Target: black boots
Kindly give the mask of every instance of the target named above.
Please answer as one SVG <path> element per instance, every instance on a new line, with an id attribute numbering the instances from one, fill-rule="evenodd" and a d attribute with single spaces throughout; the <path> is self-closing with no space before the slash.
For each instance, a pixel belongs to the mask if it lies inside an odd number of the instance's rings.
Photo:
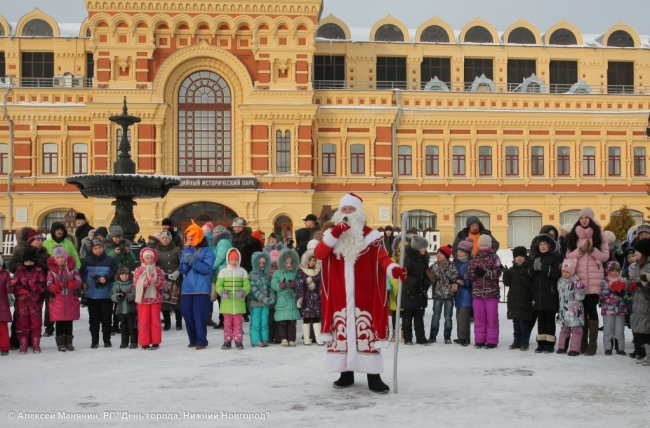
<path id="1" fill-rule="evenodd" d="M 176 330 L 178 331 L 182 330 L 182 318 L 181 311 L 179 310 L 175 310 L 176 326 Z"/>
<path id="2" fill-rule="evenodd" d="M 374 392 L 380 394 L 386 394 L 391 390 L 381 379 L 380 374 L 368 374 L 367 376 L 369 389 Z"/>
<path id="3" fill-rule="evenodd" d="M 521 343 L 517 341 L 514 341 L 509 347 L 509 349 L 520 349 L 521 345 Z"/>
<path id="4" fill-rule="evenodd" d="M 560 343 L 558 345 L 557 354 L 566 354 L 569 348 L 570 338 L 571 337 L 567 337 L 564 344 Z M 563 347 L 561 346 L 564 345 Z"/>
<path id="5" fill-rule="evenodd" d="M 164 331 L 169 331 L 171 327 L 171 318 L 170 311 L 162 311 L 164 321 L 163 330 Z"/>
<path id="6" fill-rule="evenodd" d="M 58 346 L 58 351 L 62 352 L 66 352 L 65 340 L 65 336 L 57 336 L 55 337 L 57 348 Z"/>
<path id="7" fill-rule="evenodd" d="M 337 381 L 333 382 L 333 387 L 336 389 L 341 389 L 346 388 L 354 384 L 354 372 L 350 371 L 346 371 L 348 372 L 342 372 L 340 377 Z"/>
<path id="8" fill-rule="evenodd" d="M 538 340 L 538 344 L 537 348 L 533 351 L 536 353 L 542 353 L 545 349 L 546 345 L 546 341 L 544 340 Z"/>

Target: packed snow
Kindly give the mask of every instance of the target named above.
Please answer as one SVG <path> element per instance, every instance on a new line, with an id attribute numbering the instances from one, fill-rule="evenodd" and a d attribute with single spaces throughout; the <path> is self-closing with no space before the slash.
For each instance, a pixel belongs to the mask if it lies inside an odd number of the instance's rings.
<path id="1" fill-rule="evenodd" d="M 243 351 L 220 349 L 224 331 L 208 328 L 209 348 L 201 351 L 186 347 L 188 342 L 185 330 L 163 332 L 163 343 L 158 351 L 119 349 L 119 336 L 113 336 L 113 348 L 90 349 L 87 312 L 82 308 L 82 319 L 74 323 L 76 351 L 63 353 L 57 351 L 53 337 L 42 339 L 42 354 L 19 355 L 17 350 L 0 359 L 3 370 L 0 394 L 0 427 L 88 426 L 97 424 L 107 426 L 190 426 L 187 422 L 195 418 L 191 426 L 319 426 L 475 427 L 488 425 L 501 427 L 646 427 L 650 413 L 650 368 L 635 364 L 633 359 L 621 356 L 605 356 L 601 341 L 595 357 L 538 354 L 507 349 L 512 340 L 512 322 L 506 319 L 506 305 L 500 304 L 500 343 L 498 349 L 490 350 L 441 344 L 442 332 L 438 337 L 439 342 L 431 346 L 399 346 L 398 393 L 393 393 L 393 347 L 384 352 L 385 372 L 381 378 L 392 388 L 389 395 L 378 395 L 369 391 L 365 375 L 357 373 L 355 386 L 345 390 L 333 390 L 332 383 L 339 376 L 323 371 L 325 347 L 302 345 L 299 324 L 297 345 L 294 349 L 272 344 L 269 348 L 251 348 L 248 339 L 249 323 L 245 323 L 245 347 Z M 432 313 L 430 304 L 425 317 L 427 337 Z M 632 350 L 630 330 L 626 330 L 626 351 Z M 97 417 L 92 422 L 68 417 Z"/>

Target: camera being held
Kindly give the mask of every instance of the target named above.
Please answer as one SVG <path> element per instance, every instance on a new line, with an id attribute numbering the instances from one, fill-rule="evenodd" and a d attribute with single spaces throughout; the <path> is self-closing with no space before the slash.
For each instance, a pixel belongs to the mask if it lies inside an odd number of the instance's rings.
<path id="1" fill-rule="evenodd" d="M 104 278 L 103 277 L 99 275 L 93 275 L 92 278 L 95 282 L 95 287 L 98 288 L 102 288 L 106 285 L 105 282 L 106 281 L 99 281 Z"/>

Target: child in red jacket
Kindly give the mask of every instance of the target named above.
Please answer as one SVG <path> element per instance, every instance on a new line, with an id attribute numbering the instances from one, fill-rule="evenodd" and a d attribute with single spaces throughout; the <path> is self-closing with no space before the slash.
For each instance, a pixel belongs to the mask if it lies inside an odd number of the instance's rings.
<path id="1" fill-rule="evenodd" d="M 158 257 L 156 250 L 149 248 L 143 248 L 140 253 L 141 266 L 137 268 L 134 273 L 134 281 L 136 293 L 135 302 L 137 303 L 138 315 L 138 333 L 140 346 L 145 350 L 153 350 L 158 349 L 162 339 L 161 309 L 162 305 L 162 289 L 166 286 L 165 274 L 156 264 Z"/>
<path id="2" fill-rule="evenodd" d="M 50 321 L 55 323 L 56 335 L 55 339 L 59 352 L 74 351 L 73 340 L 73 322 L 80 319 L 80 303 L 75 293 L 81 286 L 81 278 L 76 266 L 74 257 L 69 255 L 64 247 L 58 245 L 52 248 L 52 255 L 47 262 L 49 270 L 47 277 L 47 287 L 50 293 L 49 313 Z"/>

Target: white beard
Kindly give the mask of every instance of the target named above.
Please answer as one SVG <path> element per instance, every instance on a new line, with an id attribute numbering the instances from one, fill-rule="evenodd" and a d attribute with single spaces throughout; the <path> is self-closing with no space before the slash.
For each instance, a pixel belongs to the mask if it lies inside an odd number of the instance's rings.
<path id="1" fill-rule="evenodd" d="M 359 211 L 349 214 L 343 214 L 337 211 L 332 217 L 332 221 L 336 224 L 341 223 L 344 217 L 347 217 L 347 224 L 351 226 L 350 229 L 342 234 L 334 248 L 334 253 L 338 256 L 342 256 L 347 260 L 354 262 L 357 258 L 364 245 L 363 229 L 366 223 L 366 217 L 364 211 Z"/>

